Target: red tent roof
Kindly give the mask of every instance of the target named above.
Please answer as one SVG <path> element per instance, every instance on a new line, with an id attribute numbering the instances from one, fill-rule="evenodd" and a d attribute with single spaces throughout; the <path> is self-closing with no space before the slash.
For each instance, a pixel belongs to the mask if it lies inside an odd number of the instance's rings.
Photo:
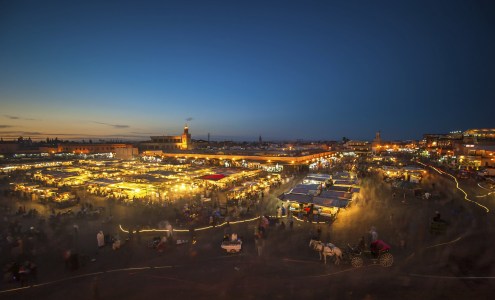
<path id="1" fill-rule="evenodd" d="M 212 175 L 207 175 L 200 177 L 201 179 L 217 181 L 226 177 L 225 175 L 221 174 L 210 174 Z"/>

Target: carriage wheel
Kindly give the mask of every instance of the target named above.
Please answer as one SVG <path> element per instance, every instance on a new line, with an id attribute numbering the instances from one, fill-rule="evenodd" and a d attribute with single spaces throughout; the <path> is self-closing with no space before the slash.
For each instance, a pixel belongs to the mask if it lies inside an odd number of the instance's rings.
<path id="1" fill-rule="evenodd" d="M 380 265 L 384 267 L 388 267 L 392 266 L 394 260 L 392 254 L 388 253 L 385 253 L 380 256 L 379 261 Z"/>
<path id="2" fill-rule="evenodd" d="M 356 257 L 352 257 L 351 259 L 351 263 L 352 267 L 357 268 L 362 267 L 364 263 L 363 259 L 361 257 L 357 256 Z"/>

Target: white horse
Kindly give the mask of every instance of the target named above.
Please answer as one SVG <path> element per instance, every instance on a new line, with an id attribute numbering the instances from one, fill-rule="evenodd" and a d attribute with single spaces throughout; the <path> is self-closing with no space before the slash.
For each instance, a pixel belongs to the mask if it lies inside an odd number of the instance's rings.
<path id="1" fill-rule="evenodd" d="M 327 260 L 327 256 L 335 256 L 336 257 L 335 264 L 338 265 L 342 259 L 342 253 L 341 249 L 330 243 L 326 244 L 323 243 L 323 242 L 311 239 L 309 245 L 311 247 L 315 250 L 319 252 L 320 258 L 321 261 L 323 256 L 325 265 Z"/>

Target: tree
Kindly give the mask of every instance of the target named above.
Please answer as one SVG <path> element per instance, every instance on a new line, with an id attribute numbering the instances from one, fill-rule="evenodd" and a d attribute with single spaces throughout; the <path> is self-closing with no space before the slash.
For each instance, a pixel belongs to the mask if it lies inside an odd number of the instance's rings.
<path id="1" fill-rule="evenodd" d="M 346 143 L 350 140 L 346 137 L 343 137 L 342 139 L 343 143 Z"/>

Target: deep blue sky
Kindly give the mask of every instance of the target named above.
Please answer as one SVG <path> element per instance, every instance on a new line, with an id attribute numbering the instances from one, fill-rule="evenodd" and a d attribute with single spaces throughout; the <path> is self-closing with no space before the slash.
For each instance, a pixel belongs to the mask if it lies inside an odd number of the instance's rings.
<path id="1" fill-rule="evenodd" d="M 381 130 L 384 139 L 419 139 L 422 134 L 474 128 L 495 127 L 495 5 L 489 1 L 288 1 L 17 1 L 0 1 L 0 136 L 30 135 L 34 137 L 65 136 L 145 137 L 151 134 L 175 134 L 181 132 L 186 118 L 194 118 L 189 124 L 193 138 L 205 138 L 209 131 L 213 138 L 255 139 L 261 134 L 264 139 L 340 139 L 344 136 L 355 139 L 372 139 L 376 130 Z"/>

